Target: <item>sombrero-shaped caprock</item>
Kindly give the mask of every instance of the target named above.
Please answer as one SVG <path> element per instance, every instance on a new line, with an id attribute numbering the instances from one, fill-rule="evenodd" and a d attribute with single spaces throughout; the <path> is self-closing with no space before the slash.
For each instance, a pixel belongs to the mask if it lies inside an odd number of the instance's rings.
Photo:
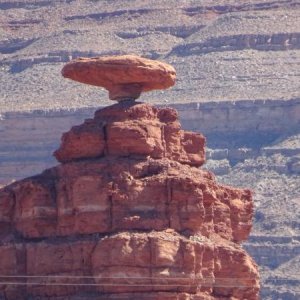
<path id="1" fill-rule="evenodd" d="M 80 58 L 73 60 L 66 64 L 62 70 L 62 75 L 67 78 L 83 83 L 103 87 L 109 91 L 109 99 L 120 101 L 130 99 L 137 99 L 141 93 L 153 90 L 169 88 L 175 84 L 176 72 L 174 68 L 170 65 L 165 63 L 132 55 L 125 55 L 121 56 L 115 56 L 84 58 Z"/>

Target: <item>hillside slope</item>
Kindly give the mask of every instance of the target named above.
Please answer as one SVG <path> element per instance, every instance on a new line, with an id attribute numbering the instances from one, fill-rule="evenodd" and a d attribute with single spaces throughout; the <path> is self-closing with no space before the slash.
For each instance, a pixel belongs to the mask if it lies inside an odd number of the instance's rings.
<path id="1" fill-rule="evenodd" d="M 88 0 L 22 1 L 6 1 L 0 3 L 1 30 L 0 35 L 0 83 L 2 91 L 0 98 L 0 111 L 68 108 L 107 105 L 105 92 L 93 87 L 84 87 L 69 81 L 62 81 L 59 75 L 63 63 L 75 57 L 114 54 L 133 53 L 170 62 L 177 69 L 178 77 L 177 85 L 167 93 L 161 92 L 144 97 L 148 99 L 163 99 L 170 102 L 213 101 L 256 99 L 291 99 L 299 96 L 299 69 L 300 59 L 299 55 L 300 41 L 299 1 L 295 0 L 207 1 L 180 0 L 162 1 L 121 0 L 107 1 Z"/>

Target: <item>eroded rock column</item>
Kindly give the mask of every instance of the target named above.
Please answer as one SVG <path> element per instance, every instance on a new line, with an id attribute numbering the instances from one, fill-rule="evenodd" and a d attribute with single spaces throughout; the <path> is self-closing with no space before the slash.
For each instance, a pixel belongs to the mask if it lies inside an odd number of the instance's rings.
<path id="1" fill-rule="evenodd" d="M 12 184 L 0 190 L 0 269 L 3 276 L 0 281 L 0 295 L 5 299 L 148 299 L 154 300 L 185 299 L 258 299 L 259 283 L 257 265 L 239 244 L 247 239 L 252 225 L 253 203 L 250 191 L 221 185 L 216 182 L 213 174 L 200 168 L 205 160 L 205 138 L 200 134 L 182 130 L 175 110 L 168 108 L 158 109 L 148 104 L 119 100 L 117 104 L 98 110 L 93 118 L 63 134 L 61 145 L 54 155 L 61 164 L 40 174 Z"/>

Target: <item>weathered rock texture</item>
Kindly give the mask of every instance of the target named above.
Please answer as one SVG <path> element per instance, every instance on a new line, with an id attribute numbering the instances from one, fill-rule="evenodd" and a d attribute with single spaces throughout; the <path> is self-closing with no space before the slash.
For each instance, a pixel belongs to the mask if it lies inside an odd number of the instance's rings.
<path id="1" fill-rule="evenodd" d="M 150 299 L 156 300 L 178 299 L 258 299 L 259 286 L 257 266 L 246 252 L 239 246 L 240 242 L 247 239 L 251 228 L 253 205 L 250 191 L 219 185 L 210 172 L 198 169 L 204 160 L 204 139 L 203 135 L 181 131 L 176 111 L 168 108 L 159 109 L 146 105 L 127 101 L 98 111 L 93 119 L 73 128 L 63 135 L 61 147 L 54 154 L 63 164 L 47 170 L 41 174 L 12 184 L 0 190 L 0 235 L 1 239 L 0 254 L 0 271 L 8 277 L 1 277 L 0 294 L 4 299 Z"/>
<path id="2" fill-rule="evenodd" d="M 157 159 L 165 157 L 178 162 L 195 166 L 201 166 L 204 162 L 204 147 L 205 139 L 202 135 L 181 130 L 177 111 L 172 109 L 157 109 L 144 104 L 139 104 L 129 101 L 119 105 L 111 106 L 96 112 L 94 119 L 87 119 L 84 124 L 73 127 L 72 130 L 64 134 L 62 138 L 62 145 L 55 153 L 56 158 L 61 162 L 71 161 L 75 159 L 108 156 L 116 156 L 125 157 L 132 156 L 151 157 Z"/>
<path id="3" fill-rule="evenodd" d="M 142 91 L 143 92 L 159 89 L 165 89 L 174 85 L 176 76 L 176 70 L 170 65 L 157 61 L 147 59 L 132 55 L 124 55 L 122 56 L 83 58 L 78 58 L 66 64 L 62 71 L 62 75 L 73 80 L 92 85 L 103 87 L 109 91 L 109 97 L 111 100 L 134 99 L 138 99 Z"/>

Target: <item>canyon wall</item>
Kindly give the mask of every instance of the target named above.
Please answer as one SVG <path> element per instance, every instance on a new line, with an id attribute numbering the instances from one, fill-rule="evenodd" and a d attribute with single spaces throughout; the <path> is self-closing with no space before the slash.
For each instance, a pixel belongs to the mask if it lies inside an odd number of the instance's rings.
<path id="1" fill-rule="evenodd" d="M 264 132 L 268 133 L 281 134 L 298 130 L 300 122 L 300 98 L 296 98 L 288 101 L 280 100 L 258 100 L 218 102 L 197 103 L 183 104 L 174 106 L 179 110 L 183 127 L 193 130 L 201 130 L 207 134 L 217 134 L 215 133 L 229 134 L 243 132 L 255 133 L 259 134 Z"/>

